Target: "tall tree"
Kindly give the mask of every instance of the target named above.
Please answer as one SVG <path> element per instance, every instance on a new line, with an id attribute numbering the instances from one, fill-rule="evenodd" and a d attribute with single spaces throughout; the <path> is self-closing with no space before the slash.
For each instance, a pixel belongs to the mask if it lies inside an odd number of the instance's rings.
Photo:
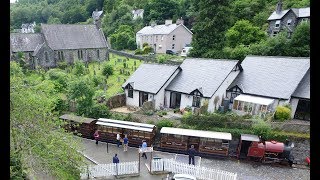
<path id="1" fill-rule="evenodd" d="M 217 2 L 216 0 L 201 0 L 197 2 L 196 10 L 198 13 L 195 19 L 195 23 L 193 27 L 193 31 L 194 33 L 192 39 L 192 44 L 193 48 L 190 52 L 190 55 L 196 57 L 205 57 L 203 56 L 218 58 L 222 56 L 218 52 L 223 48 L 224 44 L 224 40 L 225 32 L 230 26 L 230 17 L 226 14 L 230 14 L 229 0 L 222 0 Z"/>
<path id="2" fill-rule="evenodd" d="M 162 24 L 167 19 L 173 19 L 175 15 L 176 19 L 177 18 L 179 14 L 179 6 L 177 2 L 173 0 L 152 0 L 151 2 L 146 5 L 144 12 L 144 22 L 145 24 L 149 24 L 152 20 L 157 22 L 158 24 Z"/>
<path id="3" fill-rule="evenodd" d="M 292 48 L 292 55 L 297 56 L 302 56 L 306 57 L 310 56 L 310 23 L 308 22 L 304 22 L 300 24 L 296 27 L 296 28 L 292 35 L 290 44 Z"/>

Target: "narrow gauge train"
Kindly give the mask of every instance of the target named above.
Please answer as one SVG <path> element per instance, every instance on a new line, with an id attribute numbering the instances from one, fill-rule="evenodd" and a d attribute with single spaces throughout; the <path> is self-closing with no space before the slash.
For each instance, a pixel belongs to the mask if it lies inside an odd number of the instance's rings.
<path id="1" fill-rule="evenodd" d="M 196 130 L 167 127 L 160 128 L 160 144 L 155 143 L 156 133 L 156 125 L 140 123 L 101 118 L 97 119 L 86 118 L 70 115 L 64 115 L 59 118 L 66 120 L 70 126 L 64 127 L 70 131 L 80 133 L 82 137 L 93 139 L 93 135 L 96 129 L 100 130 L 101 137 L 100 141 L 116 143 L 116 134 L 119 133 L 122 138 L 127 134 L 129 141 L 129 146 L 137 147 L 141 144 L 142 140 L 146 140 L 149 145 L 153 145 L 154 149 L 162 151 L 173 152 L 182 154 L 186 154 L 189 147 L 193 144 L 199 156 L 206 157 L 222 157 L 224 158 L 231 157 L 229 145 L 232 138 L 231 133 Z M 291 153 L 294 146 L 293 142 L 286 141 L 285 143 L 274 141 L 265 141 L 256 135 L 246 134 L 242 134 L 235 150 L 237 159 L 244 159 L 266 163 L 276 163 L 292 165 L 294 161 L 294 158 Z"/>

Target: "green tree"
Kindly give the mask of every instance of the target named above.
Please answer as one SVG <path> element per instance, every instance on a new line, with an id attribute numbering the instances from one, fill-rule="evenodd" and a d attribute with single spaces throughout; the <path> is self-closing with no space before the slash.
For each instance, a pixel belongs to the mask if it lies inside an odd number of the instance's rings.
<path id="1" fill-rule="evenodd" d="M 234 16 L 238 19 L 244 19 L 251 20 L 255 15 L 263 10 L 266 4 L 266 1 L 264 0 L 234 0 L 231 4 L 232 12 Z M 263 20 L 266 21 L 266 20 L 267 19 Z"/>
<path id="2" fill-rule="evenodd" d="M 85 67 L 84 63 L 79 60 L 76 60 L 74 63 L 74 68 L 73 73 L 78 76 L 81 76 L 85 74 Z"/>
<path id="3" fill-rule="evenodd" d="M 55 17 L 55 18 L 52 16 L 51 15 L 48 19 L 47 24 L 61 24 L 61 22 L 59 18 Z"/>
<path id="4" fill-rule="evenodd" d="M 290 45 L 292 49 L 292 56 L 298 56 L 309 57 L 310 55 L 310 23 L 308 22 L 304 22 L 300 24 L 296 27 L 296 28 L 292 35 L 290 43 Z"/>
<path id="5" fill-rule="evenodd" d="M 89 114 L 93 105 L 93 99 L 94 91 L 90 84 L 86 81 L 82 79 L 80 79 L 71 83 L 68 89 L 68 91 L 67 95 L 69 100 L 73 100 L 76 102 L 77 106 L 77 108 L 76 113 L 81 116 L 81 115 L 85 115 Z"/>
<path id="6" fill-rule="evenodd" d="M 251 24 L 248 20 L 238 20 L 226 33 L 226 42 L 228 46 L 233 48 L 237 46 L 238 45 L 250 45 L 250 44 L 259 42 L 262 40 L 267 38 L 267 34 L 263 31 L 258 28 L 260 27 L 256 27 Z"/>
<path id="7" fill-rule="evenodd" d="M 109 64 L 105 63 L 103 67 L 102 72 L 103 75 L 109 77 L 107 76 L 113 75 L 114 69 L 113 71 L 113 67 Z"/>
<path id="8" fill-rule="evenodd" d="M 10 62 L 10 177 L 14 179 L 19 177 L 24 178 L 25 176 L 33 171 L 39 171 L 46 172 L 53 177 L 60 179 L 79 179 L 80 177 L 81 168 L 84 164 L 84 157 L 76 150 L 80 150 L 79 141 L 73 137 L 70 133 L 66 133 L 61 127 L 63 127 L 64 123 L 55 117 L 54 108 L 54 100 L 53 96 L 45 93 L 51 91 L 52 86 L 38 86 L 36 87 L 26 83 L 25 79 L 26 77 L 21 70 L 14 62 Z"/>
<path id="9" fill-rule="evenodd" d="M 144 23 L 147 24 L 152 20 L 158 21 L 156 22 L 159 24 L 163 24 L 166 19 L 173 19 L 173 17 L 178 15 L 179 13 L 179 6 L 177 2 L 173 0 L 152 0 L 145 6 L 144 11 Z"/>
<path id="10" fill-rule="evenodd" d="M 197 57 L 201 57 L 205 56 L 215 58 L 220 58 L 222 54 L 218 52 L 220 52 L 224 46 L 224 36 L 225 32 L 230 26 L 230 18 L 225 14 L 230 14 L 229 0 L 222 0 L 218 2 L 211 0 L 210 1 L 204 0 L 200 0 L 194 10 L 199 12 L 195 18 L 196 20 L 193 27 L 193 31 L 194 33 L 192 39 L 192 44 L 193 48 L 190 52 L 190 56 Z M 207 51 L 209 53 L 206 55 Z"/>

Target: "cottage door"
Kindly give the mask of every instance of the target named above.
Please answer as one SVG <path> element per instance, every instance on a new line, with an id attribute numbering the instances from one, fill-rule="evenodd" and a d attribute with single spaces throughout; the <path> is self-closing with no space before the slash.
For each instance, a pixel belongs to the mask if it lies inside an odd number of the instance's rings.
<path id="1" fill-rule="evenodd" d="M 144 92 L 139 92 L 139 106 L 141 107 L 142 106 L 144 102 L 148 101 L 148 93 Z"/>
<path id="2" fill-rule="evenodd" d="M 171 91 L 170 104 L 170 108 L 180 108 L 181 96 L 181 94 L 180 93 L 172 92 Z"/>

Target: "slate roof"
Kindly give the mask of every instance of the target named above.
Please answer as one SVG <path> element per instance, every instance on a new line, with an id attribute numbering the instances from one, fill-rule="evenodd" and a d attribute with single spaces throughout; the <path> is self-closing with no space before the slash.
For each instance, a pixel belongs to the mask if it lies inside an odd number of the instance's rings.
<path id="1" fill-rule="evenodd" d="M 220 85 L 225 79 L 238 62 L 238 60 L 228 60 L 212 59 L 190 58 L 186 58 L 180 66 L 182 70 L 168 86 L 165 90 L 175 91 L 184 93 L 189 94 L 196 89 L 197 89 L 202 93 L 204 97 L 211 97 L 219 87 Z"/>
<path id="2" fill-rule="evenodd" d="M 303 79 L 301 81 L 294 93 L 291 95 L 294 97 L 309 99 L 310 99 L 310 69 L 305 75 Z"/>
<path id="3" fill-rule="evenodd" d="M 155 25 L 154 27 L 150 26 L 147 26 L 138 31 L 137 34 L 150 35 L 157 34 L 164 35 L 169 34 L 174 30 L 180 26 L 182 26 L 187 29 L 187 31 L 193 34 L 189 29 L 182 24 L 176 25 L 178 24 L 173 24 L 167 25 L 161 24 L 163 25 Z"/>
<path id="4" fill-rule="evenodd" d="M 151 93 L 156 94 L 176 70 L 179 66 L 171 65 L 150 64 L 141 64 L 139 67 L 132 75 L 122 86 L 124 88 L 129 82 L 131 86 L 132 85 L 134 90 L 142 91 Z"/>
<path id="5" fill-rule="evenodd" d="M 73 49 L 99 48 L 107 48 L 106 40 L 103 34 L 103 32 L 97 29 L 95 25 L 72 25 L 66 24 L 68 25 L 62 24 L 56 25 L 41 24 L 41 28 L 48 45 L 48 46 L 54 50 Z"/>
<path id="6" fill-rule="evenodd" d="M 37 45 L 44 43 L 44 39 L 42 35 L 38 33 L 10 33 L 10 41 L 12 48 L 12 52 L 24 52 L 33 51 L 36 49 Z"/>
<path id="7" fill-rule="evenodd" d="M 310 7 L 306 7 L 308 8 L 291 8 L 291 10 L 295 13 L 298 18 L 309 17 L 310 17 Z M 286 9 L 288 10 L 283 10 L 278 14 L 277 15 L 276 11 L 274 11 L 267 20 L 275 20 L 282 19 L 283 16 L 288 13 L 290 9 Z"/>
<path id="8" fill-rule="evenodd" d="M 243 70 L 231 84 L 229 87 L 230 89 L 236 85 L 242 90 L 244 94 L 249 94 L 269 97 L 283 99 L 289 99 L 306 73 L 310 67 L 310 58 L 306 57 L 305 58 L 299 57 L 261 56 L 247 56 L 241 63 Z"/>

